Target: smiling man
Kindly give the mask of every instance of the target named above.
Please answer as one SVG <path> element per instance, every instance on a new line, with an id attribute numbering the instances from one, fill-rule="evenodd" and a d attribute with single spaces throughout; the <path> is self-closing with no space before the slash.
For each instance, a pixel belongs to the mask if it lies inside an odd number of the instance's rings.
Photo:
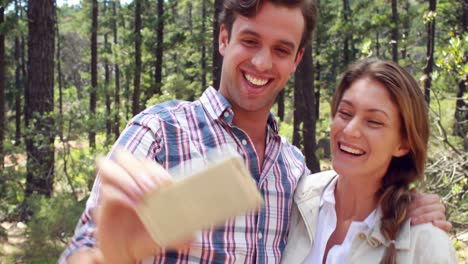
<path id="1" fill-rule="evenodd" d="M 116 157 L 113 150 L 109 155 L 109 160 L 101 167 L 86 208 L 68 248 L 61 257 L 60 262 L 81 263 L 130 263 L 138 261 L 145 263 L 279 263 L 288 235 L 293 194 L 301 177 L 310 173 L 299 150 L 279 135 L 276 121 L 270 111 L 277 95 L 284 87 L 290 75 L 294 72 L 304 53 L 304 46 L 309 38 L 316 23 L 316 7 L 312 0 L 243 1 L 225 0 L 219 37 L 219 51 L 224 58 L 219 91 L 210 87 L 195 102 L 172 101 L 150 107 L 134 117 L 115 144 L 131 152 L 139 161 L 131 157 Z M 152 240 L 135 213 L 136 206 L 143 195 L 156 190 L 170 180 L 166 170 L 190 171 L 195 165 L 226 148 L 234 149 L 242 156 L 266 204 L 258 213 L 251 213 L 229 220 L 222 227 L 203 231 L 183 247 L 176 245 L 163 249 Z M 437 213 L 435 219 L 443 213 L 438 202 L 431 199 L 423 199 L 424 208 Z"/>

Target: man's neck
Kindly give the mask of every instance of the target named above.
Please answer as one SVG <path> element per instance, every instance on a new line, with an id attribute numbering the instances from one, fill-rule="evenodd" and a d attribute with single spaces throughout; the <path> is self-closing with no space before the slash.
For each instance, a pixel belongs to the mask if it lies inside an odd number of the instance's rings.
<path id="1" fill-rule="evenodd" d="M 255 146 L 255 150 L 259 159 L 260 169 L 263 165 L 263 162 L 266 143 L 267 123 L 269 113 L 250 112 L 238 111 L 234 110 L 234 115 L 233 124 L 244 131 L 249 137 Z"/>

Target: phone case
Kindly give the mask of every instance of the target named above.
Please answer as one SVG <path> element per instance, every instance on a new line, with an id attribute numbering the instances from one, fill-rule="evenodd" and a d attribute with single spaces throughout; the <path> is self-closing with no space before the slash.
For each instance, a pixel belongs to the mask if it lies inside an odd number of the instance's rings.
<path id="1" fill-rule="evenodd" d="M 228 219 L 260 208 L 263 203 L 262 197 L 258 190 L 255 182 L 245 165 L 241 157 L 235 155 L 213 163 L 191 176 L 167 186 L 145 196 L 137 208 L 137 213 L 155 242 L 162 246 L 166 246 L 172 243 L 189 238 L 197 231 L 212 227 L 221 225 Z"/>

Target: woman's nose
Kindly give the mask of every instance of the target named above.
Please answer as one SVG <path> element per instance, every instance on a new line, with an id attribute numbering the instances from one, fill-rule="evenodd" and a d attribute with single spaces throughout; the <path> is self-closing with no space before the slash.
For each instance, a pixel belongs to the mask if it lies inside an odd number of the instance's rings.
<path id="1" fill-rule="evenodd" d="M 358 119 L 354 118 L 347 123 L 343 130 L 344 133 L 348 136 L 352 137 L 357 138 L 361 136 L 360 128 L 360 124 Z"/>

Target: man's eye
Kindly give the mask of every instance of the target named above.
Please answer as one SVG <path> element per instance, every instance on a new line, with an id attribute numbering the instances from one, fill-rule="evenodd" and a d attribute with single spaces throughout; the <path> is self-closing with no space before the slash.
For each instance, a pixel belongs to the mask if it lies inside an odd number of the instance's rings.
<path id="1" fill-rule="evenodd" d="M 278 48 L 277 51 L 282 55 L 289 55 L 290 53 L 290 51 L 286 49 L 280 48 Z"/>
<path id="2" fill-rule="evenodd" d="M 257 41 L 252 39 L 244 39 L 243 42 L 245 45 L 252 46 L 257 44 Z"/>

